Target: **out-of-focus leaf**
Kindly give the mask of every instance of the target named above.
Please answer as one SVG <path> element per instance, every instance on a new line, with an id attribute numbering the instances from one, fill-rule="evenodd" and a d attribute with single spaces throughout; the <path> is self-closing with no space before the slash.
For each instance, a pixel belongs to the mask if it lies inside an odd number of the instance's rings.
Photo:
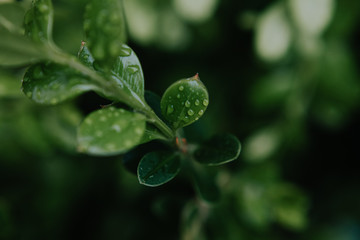
<path id="1" fill-rule="evenodd" d="M 133 50 L 129 47 L 127 45 L 123 44 L 119 55 L 116 59 L 112 69 L 112 73 L 121 81 L 120 85 L 126 84 L 127 88 L 132 91 L 132 95 L 136 94 L 141 100 L 144 100 L 144 78 L 143 73 L 140 62 Z"/>
<path id="2" fill-rule="evenodd" d="M 98 89 L 95 85 L 91 84 L 85 76 L 78 72 L 68 67 L 52 63 L 40 63 L 30 67 L 25 74 L 22 85 L 23 91 L 29 98 L 38 103 L 43 104 L 57 104 L 70 98 L 72 98 L 84 92 Z"/>
<path id="3" fill-rule="evenodd" d="M 215 136 L 201 144 L 194 152 L 194 158 L 200 163 L 208 165 L 220 165 L 234 160 L 238 158 L 241 149 L 241 145 L 238 139 L 234 135 L 228 134 L 221 135 Z"/>
<path id="4" fill-rule="evenodd" d="M 123 109 L 117 109 L 113 107 L 102 109 L 91 113 L 81 124 L 78 129 L 78 137 L 79 151 L 94 155 L 107 156 L 119 154 L 124 152 L 139 144 L 144 133 L 145 129 L 145 115 L 127 111 Z"/>
<path id="5" fill-rule="evenodd" d="M 12 74 L 8 71 L 1 69 L 0 70 L 0 97 L 20 97 L 22 96 L 20 88 L 21 82 L 20 83 L 20 78 L 18 78 L 13 74 Z"/>
<path id="6" fill-rule="evenodd" d="M 122 2 L 121 0 L 104 0 L 100 1 L 96 0 L 92 0 L 86 7 L 85 19 L 84 24 L 84 28 L 89 48 L 95 59 L 103 63 L 109 63 L 113 64 L 116 57 L 122 54 L 123 50 L 122 44 L 126 41 L 125 23 L 124 18 Z"/>
<path id="7" fill-rule="evenodd" d="M 180 170 L 181 165 L 181 161 L 180 157 L 177 153 L 164 151 L 157 151 L 155 152 L 151 152 L 145 155 L 141 160 L 138 166 L 138 172 L 137 170 L 139 182 L 144 185 L 153 187 L 161 185 L 171 180 L 177 175 Z"/>
<path id="8" fill-rule="evenodd" d="M 23 19 L 25 12 L 24 8 L 22 7 L 17 3 L 0 3 L 0 28 L 4 28 L 11 32 L 21 33 L 22 29 Z"/>
<path id="9" fill-rule="evenodd" d="M 193 172 L 193 178 L 195 186 L 196 189 L 200 197 L 204 200 L 209 203 L 214 203 L 219 201 L 221 196 L 220 190 L 215 180 L 215 176 L 209 172 L 205 171 L 207 170 L 198 166 L 194 165 L 196 167 Z"/>
<path id="10" fill-rule="evenodd" d="M 23 65 L 36 62 L 40 60 L 45 59 L 47 55 L 45 49 L 41 46 L 31 41 L 24 36 L 16 33 L 12 33 L 7 30 L 3 28 L 0 28 L 0 65 L 5 66 L 16 66 Z"/>
<path id="11" fill-rule="evenodd" d="M 32 3 L 32 7 L 28 10 L 24 18 L 25 34 L 31 39 L 36 42 L 48 43 L 47 42 L 52 40 L 52 36 L 53 14 L 53 9 L 51 0 L 34 0 Z"/>

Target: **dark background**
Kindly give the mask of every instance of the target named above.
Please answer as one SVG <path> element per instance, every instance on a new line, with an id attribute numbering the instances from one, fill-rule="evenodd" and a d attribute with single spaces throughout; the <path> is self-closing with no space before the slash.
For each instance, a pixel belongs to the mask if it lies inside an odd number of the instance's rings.
<path id="1" fill-rule="evenodd" d="M 39 106 L 29 100 L 19 91 L 23 68 L 0 69 L 0 84 L 12 86 L 12 92 L 0 92 L 0 239 L 141 239 L 145 238 L 168 239 L 280 239 L 352 240 L 360 239 L 360 177 L 356 163 L 360 158 L 358 147 L 360 131 L 360 82 L 358 69 L 360 57 L 358 44 L 360 35 L 359 21 L 360 3 L 350 0 L 334 1 L 310 1 L 310 9 L 316 9 L 314 21 L 320 20 L 323 7 L 332 6 L 328 19 L 316 33 L 307 33 L 308 28 L 300 28 L 295 15 L 300 9 L 292 7 L 291 3 L 300 1 L 203 1 L 205 5 L 214 3 L 213 10 L 204 18 L 191 18 L 179 10 L 176 1 L 155 0 L 149 1 L 125 1 L 128 28 L 139 29 L 150 19 L 141 22 L 141 16 L 149 14 L 154 18 L 150 34 L 144 36 L 129 29 L 128 45 L 132 47 L 141 61 L 145 77 L 145 88 L 161 95 L 172 82 L 198 74 L 209 90 L 210 104 L 205 115 L 199 122 L 188 128 L 188 133 L 195 131 L 207 136 L 219 132 L 231 132 L 239 138 L 243 147 L 239 159 L 223 167 L 211 169 L 223 193 L 219 204 L 207 204 L 199 200 L 184 172 L 172 181 L 158 188 L 141 187 L 135 175 L 125 170 L 120 157 L 104 158 L 91 157 L 76 152 L 76 127 L 86 114 L 107 102 L 92 92 L 55 107 Z M 54 40 L 62 48 L 75 55 L 82 40 L 87 40 L 82 31 L 82 18 L 86 1 L 53 0 L 55 12 Z M 273 8 L 281 9 L 273 15 L 281 25 L 271 25 L 269 40 L 264 41 L 266 49 L 276 49 L 276 42 L 282 41 L 283 25 L 287 25 L 291 39 L 283 43 L 289 46 L 275 57 L 260 51 L 257 42 L 262 36 L 264 23 Z M 315 43 L 309 52 L 303 44 Z M 317 8 L 316 2 L 325 3 Z"/>

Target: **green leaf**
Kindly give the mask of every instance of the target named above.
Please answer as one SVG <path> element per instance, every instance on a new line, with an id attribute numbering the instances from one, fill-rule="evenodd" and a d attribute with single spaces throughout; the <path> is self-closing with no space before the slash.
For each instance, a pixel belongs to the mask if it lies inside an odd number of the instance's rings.
<path id="1" fill-rule="evenodd" d="M 161 110 L 164 117 L 171 123 L 173 128 L 176 129 L 186 126 L 198 120 L 204 113 L 209 103 L 209 98 L 207 90 L 203 83 L 202 83 L 199 78 L 197 73 L 195 76 L 187 79 L 183 79 L 176 82 L 169 87 L 168 88 L 163 95 L 161 101 Z"/>
<path id="2" fill-rule="evenodd" d="M 0 28 L 0 65 L 5 66 L 16 66 L 28 64 L 37 62 L 40 60 L 45 59 L 47 55 L 46 51 L 43 47 L 38 44 L 31 41 L 24 36 L 19 34 L 10 32 L 4 28 Z"/>
<path id="3" fill-rule="evenodd" d="M 32 7 L 28 10 L 24 18 L 25 34 L 31 39 L 36 42 L 40 42 L 45 43 L 52 41 L 52 36 L 53 14 L 53 9 L 52 5 L 51 0 L 34 0 L 32 3 Z"/>
<path id="4" fill-rule="evenodd" d="M 121 0 L 92 0 L 86 7 L 84 26 L 84 28 L 90 51 L 92 52 L 95 59 L 103 63 L 113 63 L 113 60 L 123 52 L 122 45 L 126 40 L 125 23 L 122 2 Z"/>
<path id="5" fill-rule="evenodd" d="M 159 151 L 155 152 L 151 152 L 145 155 L 140 162 L 138 166 L 138 172 L 137 170 L 139 182 L 144 185 L 153 187 L 161 185 L 171 180 L 177 175 L 180 170 L 181 165 L 181 161 L 180 156 L 176 153 L 164 151 Z"/>
<path id="6" fill-rule="evenodd" d="M 2 69 L 0 67 L 0 98 L 4 97 L 9 98 L 7 97 L 14 98 L 19 97 L 23 97 L 23 95 L 20 90 L 20 80 L 21 78 L 16 75 L 8 70 Z"/>
<path id="7" fill-rule="evenodd" d="M 194 151 L 194 157 L 198 162 L 203 164 L 215 166 L 216 165 L 220 165 L 234 160 L 238 158 L 241 149 L 241 145 L 238 139 L 234 135 L 228 134 L 224 134 L 213 137 L 202 144 Z"/>
<path id="8" fill-rule="evenodd" d="M 214 175 L 209 171 L 208 170 L 210 169 L 205 169 L 201 166 L 197 166 L 193 171 L 192 175 L 196 189 L 201 198 L 206 201 L 210 203 L 214 203 L 220 200 L 221 193 L 220 195 L 220 190 L 215 180 L 216 179 Z"/>
<path id="9" fill-rule="evenodd" d="M 90 84 L 88 79 L 80 73 L 68 67 L 48 62 L 49 63 L 42 63 L 31 66 L 27 71 L 23 79 L 22 89 L 27 96 L 34 101 L 41 104 L 49 104 L 53 105 L 74 97 L 84 92 L 98 89 L 95 85 Z"/>
<path id="10" fill-rule="evenodd" d="M 139 143 L 145 130 L 145 123 L 146 119 L 144 115 L 124 110 L 125 109 L 117 109 L 113 107 L 102 109 L 91 113 L 81 124 L 78 129 L 78 135 L 79 151 L 94 155 L 107 156 L 123 153 L 135 146 Z"/>
<path id="11" fill-rule="evenodd" d="M 132 95 L 136 94 L 141 100 L 144 100 L 144 78 L 142 69 L 139 60 L 134 52 L 131 48 L 124 44 L 123 43 L 121 50 L 122 50 L 119 55 L 116 59 L 112 69 L 112 74 L 116 76 L 115 80 L 116 79 L 120 86 L 124 84 L 121 83 L 125 83 L 126 87 L 130 90 Z"/>
<path id="12" fill-rule="evenodd" d="M 80 49 L 78 53 L 78 57 L 81 62 L 88 67 L 92 69 L 94 69 L 94 61 L 95 61 L 91 53 L 86 45 L 86 42 L 83 41 L 81 44 L 81 45 Z"/>
<path id="13" fill-rule="evenodd" d="M 22 31 L 23 19 L 25 12 L 23 7 L 22 7 L 17 3 L 0 3 L 0 28 L 2 27 L 6 29 L 11 32 L 17 33 L 21 33 Z"/>

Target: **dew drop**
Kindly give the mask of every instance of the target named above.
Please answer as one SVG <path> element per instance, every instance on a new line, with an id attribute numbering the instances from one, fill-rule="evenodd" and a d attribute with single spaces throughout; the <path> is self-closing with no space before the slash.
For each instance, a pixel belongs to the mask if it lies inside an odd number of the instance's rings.
<path id="1" fill-rule="evenodd" d="M 121 131 L 121 127 L 119 125 L 115 124 L 112 126 L 113 131 L 114 129 L 116 133 L 117 132 L 120 132 Z"/>
<path id="2" fill-rule="evenodd" d="M 203 105 L 206 106 L 208 106 L 208 102 L 209 103 L 207 99 L 204 99 L 203 101 Z"/>
<path id="3" fill-rule="evenodd" d="M 102 137 L 103 136 L 103 132 L 101 131 L 96 131 L 96 133 L 95 133 L 97 137 Z"/>
<path id="4" fill-rule="evenodd" d="M 131 65 L 126 69 L 132 74 L 133 74 L 139 71 L 139 67 L 135 65 Z"/>
<path id="5" fill-rule="evenodd" d="M 184 86 L 179 86 L 179 89 L 178 87 L 179 91 L 183 91 L 184 90 Z"/>
<path id="6" fill-rule="evenodd" d="M 103 122 L 107 120 L 108 119 L 104 116 L 101 116 L 100 119 L 100 121 L 104 121 Z"/>
<path id="7" fill-rule="evenodd" d="M 177 98 L 180 99 L 181 95 L 179 94 L 177 94 Z"/>
<path id="8" fill-rule="evenodd" d="M 174 112 L 174 106 L 172 105 L 168 105 L 167 109 L 167 113 L 168 115 Z"/>
<path id="9" fill-rule="evenodd" d="M 186 108 L 187 107 L 190 107 L 191 105 L 190 101 L 188 99 L 185 103 Z"/>
<path id="10" fill-rule="evenodd" d="M 187 116 L 184 117 L 184 122 L 189 122 L 189 117 Z"/>
<path id="11" fill-rule="evenodd" d="M 197 117 L 195 118 L 196 122 L 199 118 Z"/>
<path id="12" fill-rule="evenodd" d="M 194 111 L 191 109 L 189 110 L 187 111 L 189 112 L 187 112 L 189 116 L 190 116 L 194 115 Z"/>
<path id="13" fill-rule="evenodd" d="M 141 128 L 135 128 L 135 132 L 137 135 L 141 135 L 143 132 Z"/>
<path id="14" fill-rule="evenodd" d="M 201 110 L 197 113 L 201 116 L 202 116 L 204 112 L 205 111 Z"/>
<path id="15" fill-rule="evenodd" d="M 130 56 L 132 52 L 133 51 L 129 48 L 125 48 L 123 47 L 120 52 L 119 55 L 125 57 L 126 56 Z"/>
<path id="16" fill-rule="evenodd" d="M 197 98 L 195 101 L 195 105 L 198 106 L 199 106 L 200 102 Z"/>

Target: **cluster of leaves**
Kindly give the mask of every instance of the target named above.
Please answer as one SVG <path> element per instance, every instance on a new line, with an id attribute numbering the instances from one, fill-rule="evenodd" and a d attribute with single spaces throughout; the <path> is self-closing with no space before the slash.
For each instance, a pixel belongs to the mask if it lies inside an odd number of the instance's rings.
<path id="1" fill-rule="evenodd" d="M 35 0 L 25 15 L 23 29 L 20 24 L 16 26 L 7 21 L 0 26 L 2 40 L 0 44 L 0 64 L 6 66 L 22 66 L 30 64 L 23 78 L 22 89 L 27 97 L 40 104 L 55 105 L 89 91 L 93 91 L 105 98 L 111 100 L 112 104 L 89 114 L 77 128 L 78 151 L 97 156 L 112 156 L 125 153 L 132 150 L 125 158 L 132 162 L 138 158 L 133 158 L 133 151 L 137 152 L 141 159 L 136 170 L 140 183 L 150 186 L 157 186 L 167 182 L 177 175 L 182 165 L 190 166 L 200 187 L 204 181 L 196 164 L 219 165 L 236 159 L 240 152 L 240 143 L 236 137 L 230 134 L 218 135 L 200 144 L 188 143 L 182 133 L 182 128 L 198 120 L 204 113 L 209 103 L 208 91 L 197 74 L 193 77 L 177 81 L 169 87 L 161 98 L 155 94 L 144 90 L 144 77 L 140 62 L 133 50 L 124 43 L 126 39 L 122 4 L 119 0 L 91 1 L 87 4 L 85 13 L 84 30 L 87 40 L 82 42 L 77 58 L 58 48 L 52 39 L 53 10 L 51 0 Z M 143 151 L 152 139 L 163 142 L 159 150 L 148 149 Z M 8 8 L 15 8 L 13 4 L 9 4 Z"/>

